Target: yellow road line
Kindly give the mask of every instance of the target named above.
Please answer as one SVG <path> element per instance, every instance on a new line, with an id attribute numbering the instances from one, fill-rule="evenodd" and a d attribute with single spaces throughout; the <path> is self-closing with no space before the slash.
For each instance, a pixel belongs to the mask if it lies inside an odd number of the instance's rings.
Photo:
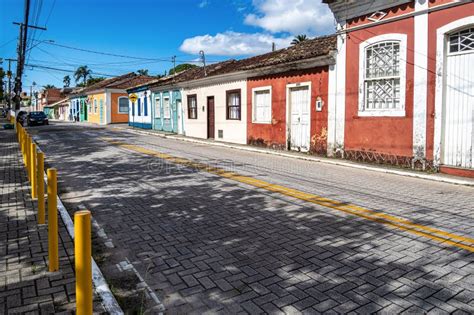
<path id="1" fill-rule="evenodd" d="M 415 223 L 407 219 L 398 217 L 368 209 L 355 205 L 345 203 L 301 191 L 283 186 L 269 183 L 265 181 L 231 172 L 225 170 L 221 168 L 211 166 L 184 158 L 176 157 L 164 153 L 125 143 L 120 141 L 116 141 L 106 138 L 101 138 L 106 142 L 129 150 L 160 158 L 174 163 L 201 170 L 229 179 L 252 186 L 315 204 L 357 216 L 371 221 L 380 223 L 420 236 L 445 244 L 457 247 L 474 253 L 474 239 Z"/>

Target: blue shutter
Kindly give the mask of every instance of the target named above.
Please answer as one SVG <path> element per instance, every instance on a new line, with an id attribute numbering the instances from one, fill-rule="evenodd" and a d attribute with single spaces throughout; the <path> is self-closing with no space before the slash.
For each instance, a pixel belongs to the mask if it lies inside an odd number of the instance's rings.
<path id="1" fill-rule="evenodd" d="M 144 116 L 147 116 L 148 114 L 147 99 L 147 98 L 145 95 L 144 102 Z"/>
<path id="2" fill-rule="evenodd" d="M 142 99 L 138 98 L 137 103 L 137 108 L 138 106 L 137 112 L 137 116 L 140 116 L 141 114 L 141 100 Z"/>

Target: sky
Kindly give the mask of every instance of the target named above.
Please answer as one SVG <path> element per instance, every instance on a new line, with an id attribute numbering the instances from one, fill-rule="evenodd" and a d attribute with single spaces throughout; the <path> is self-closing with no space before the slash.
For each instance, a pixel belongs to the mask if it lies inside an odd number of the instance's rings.
<path id="1" fill-rule="evenodd" d="M 171 56 L 176 56 L 177 63 L 198 63 L 200 50 L 204 50 L 207 63 L 231 59 L 238 59 L 271 51 L 272 41 L 279 48 L 287 47 L 295 35 L 304 34 L 312 37 L 334 33 L 334 19 L 327 6 L 319 0 L 45 0 L 31 0 L 30 24 L 46 27 L 46 31 L 30 31 L 30 42 L 26 65 L 23 89 L 28 91 L 33 82 L 37 83 L 36 90 L 49 83 L 62 88 L 64 75 L 70 75 L 74 86 L 73 72 L 79 65 L 87 65 L 93 72 L 93 76 L 113 76 L 148 68 L 150 75 L 162 74 L 172 68 Z M 16 47 L 19 27 L 11 22 L 23 22 L 24 0 L 0 0 L 0 58 L 16 58 Z M 128 58 L 92 53 L 66 48 L 59 45 L 105 53 L 134 57 Z M 5 60 L 1 66 L 8 68 Z"/>

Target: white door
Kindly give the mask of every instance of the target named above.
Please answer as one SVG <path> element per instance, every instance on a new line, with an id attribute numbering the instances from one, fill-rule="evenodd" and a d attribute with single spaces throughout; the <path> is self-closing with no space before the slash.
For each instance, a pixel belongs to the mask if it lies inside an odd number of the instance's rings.
<path id="1" fill-rule="evenodd" d="M 183 118 L 182 109 L 182 104 L 181 100 L 177 100 L 177 118 L 178 130 L 178 134 L 183 134 L 183 121 L 182 116 Z"/>
<path id="2" fill-rule="evenodd" d="M 443 124 L 444 129 L 443 140 L 442 163 L 451 166 L 467 168 L 474 168 L 473 158 L 474 136 L 474 26 L 453 34 L 449 36 L 448 41 L 446 61 L 445 94 L 445 98 Z"/>
<path id="3" fill-rule="evenodd" d="M 305 152 L 309 151 L 310 141 L 310 103 L 309 86 L 304 86 L 302 87 L 293 87 L 289 89 L 290 118 L 291 122 L 290 135 L 290 145 L 291 149 Z"/>

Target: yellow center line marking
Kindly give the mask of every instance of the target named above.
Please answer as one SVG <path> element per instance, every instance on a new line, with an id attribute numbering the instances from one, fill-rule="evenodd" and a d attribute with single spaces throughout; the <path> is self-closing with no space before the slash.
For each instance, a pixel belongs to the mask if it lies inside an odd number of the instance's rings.
<path id="1" fill-rule="evenodd" d="M 420 236 L 445 244 L 457 247 L 474 253 L 474 239 L 415 223 L 407 219 L 368 209 L 359 206 L 341 202 L 320 196 L 279 185 L 269 183 L 265 181 L 231 172 L 187 159 L 178 157 L 118 141 L 112 140 L 108 138 L 101 138 L 102 140 L 114 145 L 133 151 L 156 157 L 178 164 L 204 171 L 229 179 L 252 186 L 291 197 L 311 203 L 357 216 L 371 221 L 380 223 Z"/>

